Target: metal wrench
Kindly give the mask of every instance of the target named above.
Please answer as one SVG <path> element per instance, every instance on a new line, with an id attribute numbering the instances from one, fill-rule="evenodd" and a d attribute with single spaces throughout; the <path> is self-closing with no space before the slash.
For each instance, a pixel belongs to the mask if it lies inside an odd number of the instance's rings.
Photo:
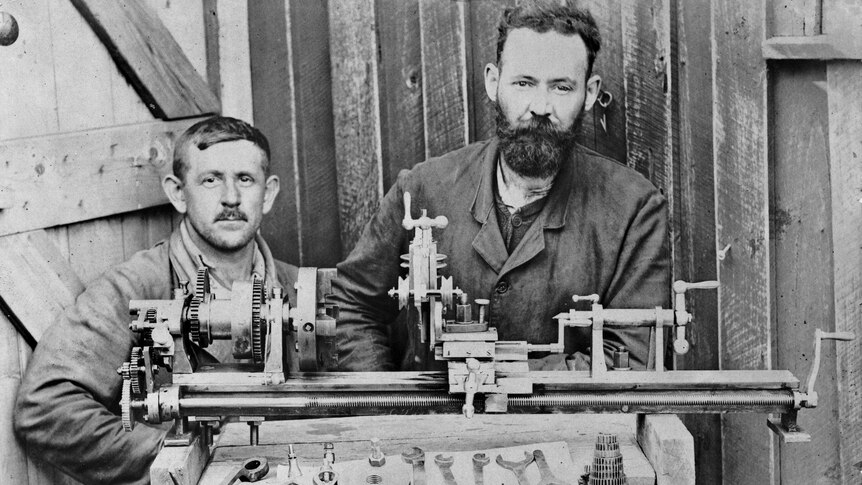
<path id="1" fill-rule="evenodd" d="M 572 485 L 568 482 L 566 482 L 559 479 L 552 473 L 543 453 L 541 450 L 535 450 L 533 454 L 541 475 L 541 480 L 535 485 Z"/>
<path id="2" fill-rule="evenodd" d="M 504 460 L 501 455 L 498 455 L 496 459 L 496 463 L 503 468 L 512 471 L 517 477 L 519 485 L 531 485 L 526 476 L 525 470 L 528 465 L 534 461 L 534 456 L 532 452 L 524 451 L 525 459 L 519 462 L 512 462 Z"/>
<path id="3" fill-rule="evenodd" d="M 473 467 L 474 479 L 475 485 L 484 485 L 484 474 L 483 470 L 484 466 L 488 465 L 491 459 L 484 453 L 477 453 L 473 455 Z"/>
<path id="4" fill-rule="evenodd" d="M 406 463 L 413 465 L 411 485 L 426 485 L 425 458 L 425 453 L 421 448 L 415 447 L 411 447 L 401 453 L 402 460 Z"/>
<path id="5" fill-rule="evenodd" d="M 454 475 L 451 470 L 451 468 L 454 463 L 454 458 L 451 456 L 443 456 L 442 454 L 438 454 L 435 458 L 435 462 L 440 470 L 443 477 L 446 485 L 457 485 Z"/>
<path id="6" fill-rule="evenodd" d="M 245 479 L 245 481 L 252 482 L 258 481 L 268 473 L 269 469 L 268 460 L 264 457 L 254 457 L 245 460 L 237 472 L 231 477 L 222 483 L 222 485 L 230 485 L 241 479 Z"/>

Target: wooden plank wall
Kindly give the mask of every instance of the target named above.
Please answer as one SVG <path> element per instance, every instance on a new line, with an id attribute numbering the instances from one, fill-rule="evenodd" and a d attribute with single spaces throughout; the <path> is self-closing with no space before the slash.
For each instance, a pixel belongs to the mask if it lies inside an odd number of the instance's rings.
<path id="1" fill-rule="evenodd" d="M 124 183 L 135 179 L 98 169 L 99 160 L 122 166 L 119 153 L 101 154 L 112 143 L 128 151 L 121 156 L 134 161 L 138 155 L 145 161 L 153 157 L 148 131 L 161 127 L 119 70 L 106 49 L 69 0 L 11 1 L 2 4 L 2 10 L 14 14 L 20 25 L 20 37 L 14 45 L 0 48 L 0 113 L 0 150 L 6 161 L 0 181 L 0 196 L 23 205 L 31 196 L 20 189 L 25 168 L 38 176 L 49 175 L 53 165 L 34 162 L 20 160 L 21 147 L 29 147 L 34 159 L 66 160 L 69 166 L 63 181 L 66 193 L 56 191 L 60 178 L 53 178 L 50 184 L 34 185 L 34 190 L 54 196 L 65 194 L 70 199 L 94 192 L 94 176 L 121 177 Z M 48 236 L 86 284 L 107 268 L 166 237 L 176 223 L 175 214 L 159 191 L 157 170 L 139 179 L 140 197 L 132 196 L 136 188 L 106 183 L 100 190 L 115 193 L 123 189 L 127 196 L 113 204 L 100 204 L 99 213 L 88 213 L 84 209 L 57 211 L 64 201 L 54 200 L 53 212 L 46 206 L 42 216 L 3 218 L 0 212 L 0 234 L 6 242 L 14 232 L 46 227 Z M 0 316 L 0 420 L 0 481 L 7 483 L 53 484 L 76 483 L 52 468 L 28 456 L 11 434 L 11 415 L 15 392 L 32 350 L 4 315 Z M 210 42 L 211 48 L 221 47 L 208 55 L 219 60 L 219 84 L 224 114 L 252 119 L 247 13 L 243 0 L 222 0 L 218 1 L 217 42 Z M 205 78 L 208 68 L 205 35 L 204 10 L 200 2 L 166 2 L 159 0 L 142 0 L 142 4 L 156 12 L 198 73 Z M 82 141 L 96 129 L 112 142 L 99 143 Z M 171 148 L 167 142 L 154 156 L 165 161 Z M 77 142 L 52 142 L 53 136 Z M 34 207 L 51 198 L 33 199 Z M 191 122 L 187 121 L 174 125 L 181 130 Z"/>

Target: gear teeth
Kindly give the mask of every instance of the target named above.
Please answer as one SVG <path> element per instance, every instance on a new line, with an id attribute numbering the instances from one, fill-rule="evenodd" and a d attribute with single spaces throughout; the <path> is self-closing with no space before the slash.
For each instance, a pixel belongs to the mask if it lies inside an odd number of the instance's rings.
<path id="1" fill-rule="evenodd" d="M 131 354 L 130 362 L 128 363 L 129 379 L 131 387 L 131 392 L 136 395 L 141 394 L 141 387 L 140 383 L 141 375 L 141 348 L 133 348 Z"/>
<path id="2" fill-rule="evenodd" d="M 128 380 L 124 380 L 122 390 L 120 403 L 122 424 L 124 431 L 131 432 L 134 427 L 134 421 L 132 416 L 131 403 L 131 382 Z"/>
<path id="3" fill-rule="evenodd" d="M 261 311 L 263 303 L 263 285 L 261 279 L 255 278 L 253 284 L 252 315 L 252 355 L 254 363 L 263 363 L 264 359 L 264 347 L 266 335 L 265 336 L 266 329 L 261 317 Z"/>
<path id="4" fill-rule="evenodd" d="M 200 306 L 210 292 L 210 282 L 207 268 L 202 268 L 197 272 L 196 279 L 194 296 L 190 302 L 188 311 L 189 331 L 191 339 L 202 348 L 208 346 L 209 342 L 201 338 L 201 327 L 199 315 Z"/>

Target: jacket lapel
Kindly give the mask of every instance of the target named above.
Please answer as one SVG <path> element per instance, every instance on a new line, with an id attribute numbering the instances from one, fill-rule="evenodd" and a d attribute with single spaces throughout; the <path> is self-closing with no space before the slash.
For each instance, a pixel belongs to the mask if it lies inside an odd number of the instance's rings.
<path id="1" fill-rule="evenodd" d="M 471 210 L 474 219 L 482 225 L 472 242 L 472 247 L 496 273 L 499 273 L 508 258 L 507 251 L 502 237 L 494 208 L 494 189 L 493 185 L 499 141 L 495 138 L 490 143 L 483 159 L 480 178 Z"/>

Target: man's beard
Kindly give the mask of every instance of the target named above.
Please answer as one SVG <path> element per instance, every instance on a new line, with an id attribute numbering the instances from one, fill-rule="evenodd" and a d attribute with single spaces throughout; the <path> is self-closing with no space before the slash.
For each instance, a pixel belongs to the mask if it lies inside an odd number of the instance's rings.
<path id="1" fill-rule="evenodd" d="M 523 177 L 544 179 L 555 176 L 563 163 L 568 160 L 575 145 L 577 135 L 585 112 L 580 113 L 569 130 L 558 130 L 548 117 L 534 117 L 527 122 L 526 126 L 512 127 L 499 102 L 496 102 L 496 133 L 500 140 L 500 150 L 507 165 L 516 173 Z"/>

